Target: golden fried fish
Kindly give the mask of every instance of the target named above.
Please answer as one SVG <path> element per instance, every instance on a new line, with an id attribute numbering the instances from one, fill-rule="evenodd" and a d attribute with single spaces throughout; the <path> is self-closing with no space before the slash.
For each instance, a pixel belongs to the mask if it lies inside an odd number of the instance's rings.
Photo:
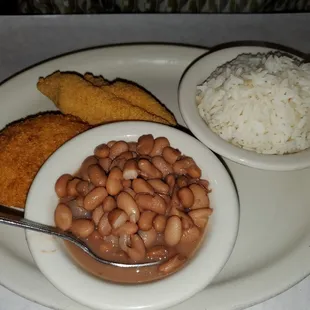
<path id="1" fill-rule="evenodd" d="M 9 206 L 24 208 L 27 194 L 31 184 L 35 176 L 42 165 L 52 153 L 58 149 L 63 143 L 91 127 L 75 117 L 51 112 L 30 117 L 13 123 L 5 127 L 0 133 L 0 182 L 1 186 L 0 197 L 0 203 Z"/>
<path id="2" fill-rule="evenodd" d="M 96 77 L 90 74 L 88 74 L 83 77 L 76 73 L 62 73 L 58 71 L 45 78 L 40 78 L 37 84 L 38 89 L 45 95 L 52 100 L 57 107 L 64 113 L 73 115 L 78 117 L 92 125 L 117 121 L 128 120 L 140 120 L 151 121 L 171 125 L 176 125 L 176 122 L 172 114 L 154 98 L 143 90 L 132 84 L 118 81 L 114 83 L 109 83 L 101 77 Z"/>

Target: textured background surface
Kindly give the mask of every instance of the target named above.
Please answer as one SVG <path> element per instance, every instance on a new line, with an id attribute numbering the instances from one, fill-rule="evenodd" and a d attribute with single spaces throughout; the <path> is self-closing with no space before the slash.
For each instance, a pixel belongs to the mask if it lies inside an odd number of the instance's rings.
<path id="1" fill-rule="evenodd" d="M 78 14 L 87 13 L 102 13 L 106 12 L 113 13 L 122 12 L 133 13 L 140 12 L 144 13 L 155 12 L 162 12 L 169 13 L 173 12 L 190 13 L 243 13 L 254 12 L 258 13 L 265 12 L 275 12 L 292 11 L 297 12 L 310 10 L 310 0 L 68 0 L 64 1 L 54 0 L 19 0 L 18 11 L 23 14 L 27 13 L 44 14 L 70 14 L 74 13 Z"/>

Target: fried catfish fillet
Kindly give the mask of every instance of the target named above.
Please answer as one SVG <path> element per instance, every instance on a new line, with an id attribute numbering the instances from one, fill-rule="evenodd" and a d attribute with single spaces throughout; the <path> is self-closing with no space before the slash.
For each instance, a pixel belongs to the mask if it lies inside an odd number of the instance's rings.
<path id="1" fill-rule="evenodd" d="M 95 85 L 100 86 L 102 90 L 108 91 L 112 93 L 116 96 L 124 99 L 130 102 L 130 104 L 134 105 L 143 109 L 152 114 L 154 114 L 162 118 L 172 125 L 176 125 L 175 119 L 173 115 L 149 93 L 136 85 L 132 83 L 119 80 L 115 80 L 114 82 L 110 83 L 101 76 L 94 76 L 89 73 L 84 75 L 85 79 L 91 82 Z"/>
<path id="2" fill-rule="evenodd" d="M 76 73 L 59 72 L 58 71 L 44 78 L 40 78 L 37 84 L 38 89 L 46 96 L 51 99 L 54 103 L 63 113 L 74 115 L 78 117 L 92 125 L 125 120 L 140 120 L 151 121 L 171 125 L 177 125 L 174 116 L 152 96 L 134 84 L 118 81 L 111 83 L 101 77 L 96 77 L 90 74 L 82 76 Z"/>
<path id="3" fill-rule="evenodd" d="M 39 169 L 52 153 L 58 149 L 65 142 L 82 132 L 90 128 L 90 126 L 74 116 L 64 115 L 60 113 L 53 113 L 52 112 L 29 117 L 6 126 L 0 133 L 0 182 L 1 186 L 0 197 L 0 203 L 9 206 L 24 208 L 27 194 L 33 180 Z"/>

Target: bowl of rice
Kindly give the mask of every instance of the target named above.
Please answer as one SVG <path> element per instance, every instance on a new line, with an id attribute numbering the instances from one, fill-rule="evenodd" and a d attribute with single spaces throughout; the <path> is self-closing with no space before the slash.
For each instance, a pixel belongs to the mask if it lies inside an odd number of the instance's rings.
<path id="1" fill-rule="evenodd" d="M 266 170 L 288 171 L 302 169 L 310 166 L 310 65 L 297 56 L 278 50 L 265 47 L 249 46 L 241 46 L 222 49 L 204 55 L 192 63 L 183 75 L 179 85 L 179 104 L 182 116 L 188 127 L 197 138 L 216 153 L 235 162 L 255 168 Z"/>

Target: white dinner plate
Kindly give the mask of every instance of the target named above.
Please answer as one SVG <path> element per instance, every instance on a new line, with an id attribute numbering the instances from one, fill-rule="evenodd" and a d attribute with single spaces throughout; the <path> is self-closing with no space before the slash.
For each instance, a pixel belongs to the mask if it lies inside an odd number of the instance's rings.
<path id="1" fill-rule="evenodd" d="M 236 310 L 265 300 L 283 291 L 298 282 L 310 273 L 310 169 L 290 172 L 275 172 L 252 169 L 227 160 L 226 163 L 236 183 L 241 205 L 241 214 L 239 235 L 231 258 L 213 284 L 190 299 L 171 309 L 186 310 L 190 309 L 201 310 Z M 150 91 L 171 109 L 180 124 L 184 125 L 177 103 L 177 88 L 182 73 L 191 62 L 207 50 L 202 49 L 171 45 L 127 45 L 94 49 L 64 56 L 36 66 L 16 76 L 0 86 L 0 128 L 9 122 L 37 112 L 55 109 L 54 105 L 36 90 L 36 83 L 39 76 L 45 76 L 56 70 L 74 70 L 82 73 L 89 71 L 111 79 L 120 77 L 135 81 Z M 20 295 L 44 305 L 60 310 L 83 310 L 87 309 L 64 296 L 45 279 L 33 262 L 25 240 L 25 235 L 22 230 L 0 225 L 0 283 Z"/>

